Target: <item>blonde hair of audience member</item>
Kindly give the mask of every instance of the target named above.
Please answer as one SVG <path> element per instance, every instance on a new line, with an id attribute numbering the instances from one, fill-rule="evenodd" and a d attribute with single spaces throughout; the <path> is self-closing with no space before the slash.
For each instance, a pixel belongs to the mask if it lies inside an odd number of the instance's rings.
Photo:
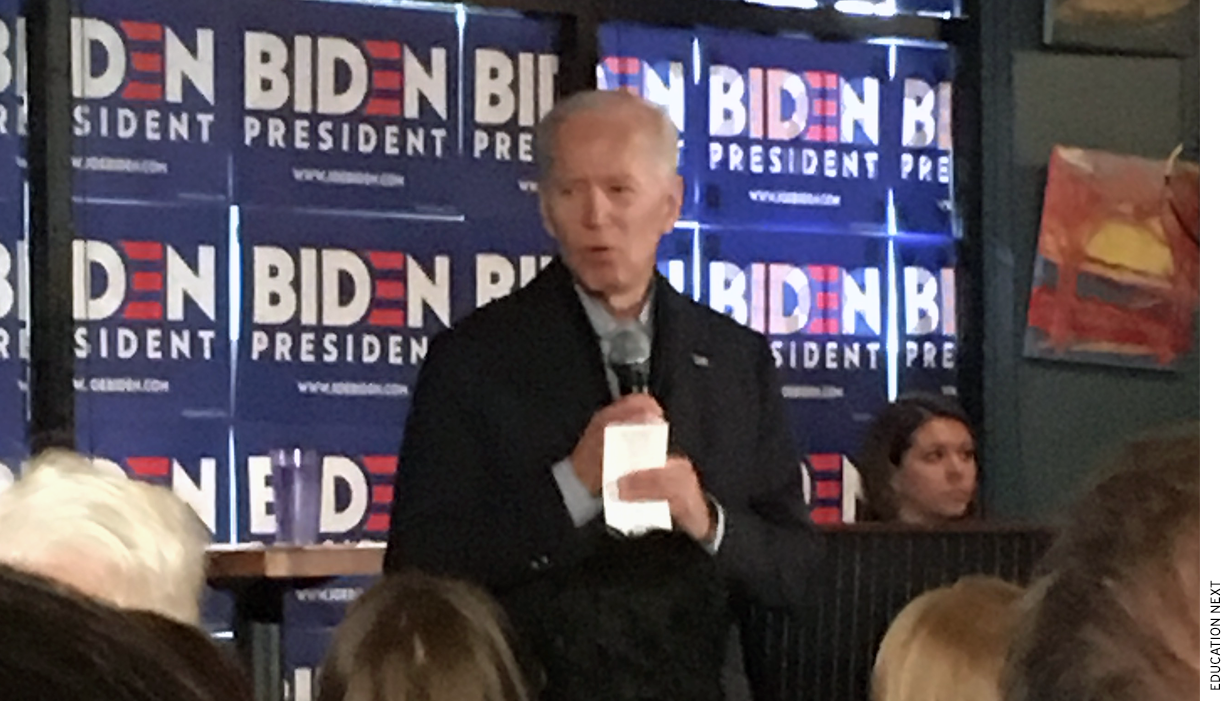
<path id="1" fill-rule="evenodd" d="M 336 632 L 320 673 L 318 701 L 527 701 L 531 696 L 505 632 L 504 614 L 488 595 L 468 583 L 413 572 L 390 576 L 378 582 L 353 605 Z"/>
<path id="2" fill-rule="evenodd" d="M 1069 521 L 1041 565 L 1040 576 L 1030 588 L 1019 635 L 1013 643 L 1003 681 L 1004 698 L 1013 701 L 1155 701 L 1199 698 L 1200 627 L 1199 530 L 1200 487 L 1198 425 L 1191 425 L 1173 435 L 1159 435 L 1130 443 L 1113 464 L 1115 468 L 1074 505 Z"/>
<path id="3" fill-rule="evenodd" d="M 1021 587 L 996 578 L 976 576 L 964 578 L 951 586 L 929 591 L 912 600 L 895 618 L 881 643 L 875 662 L 871 685 L 873 701 L 993 701 L 999 698 L 998 683 L 1018 616 L 1018 606 L 1025 592 Z"/>
<path id="4" fill-rule="evenodd" d="M 65 449 L 46 450 L 31 461 L 23 476 L 0 496 L 0 561 L 56 579 L 84 593 L 123 608 L 149 610 L 194 626 L 199 621 L 199 599 L 205 581 L 205 547 L 208 540 L 206 529 L 189 507 L 166 488 L 132 480 L 97 468 L 85 457 Z"/>

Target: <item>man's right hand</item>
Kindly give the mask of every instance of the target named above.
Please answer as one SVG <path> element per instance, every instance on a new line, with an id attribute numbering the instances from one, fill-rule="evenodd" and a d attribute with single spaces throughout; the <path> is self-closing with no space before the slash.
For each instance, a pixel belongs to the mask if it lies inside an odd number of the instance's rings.
<path id="1" fill-rule="evenodd" d="M 573 451 L 570 457 L 573 469 L 581 483 L 596 497 L 601 491 L 604 431 L 609 424 L 646 422 L 664 419 L 664 410 L 650 394 L 638 393 L 624 396 L 594 414 Z"/>

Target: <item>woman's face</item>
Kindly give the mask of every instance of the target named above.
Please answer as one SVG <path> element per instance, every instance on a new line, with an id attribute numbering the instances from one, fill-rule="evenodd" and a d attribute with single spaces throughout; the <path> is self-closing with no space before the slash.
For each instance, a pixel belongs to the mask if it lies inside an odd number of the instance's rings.
<path id="1" fill-rule="evenodd" d="M 891 479 L 898 505 L 898 517 L 901 522 L 923 525 L 928 525 L 959 518 L 965 514 L 974 495 L 977 471 L 974 440 L 968 428 L 962 422 L 949 418 L 937 417 L 929 420 L 915 431 L 909 449 L 903 454 L 899 468 Z"/>

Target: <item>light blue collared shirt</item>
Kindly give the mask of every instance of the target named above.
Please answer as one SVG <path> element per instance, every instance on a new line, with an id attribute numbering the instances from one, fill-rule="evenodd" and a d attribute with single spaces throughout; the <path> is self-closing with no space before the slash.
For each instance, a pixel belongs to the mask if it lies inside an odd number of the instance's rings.
<path id="1" fill-rule="evenodd" d="M 605 362 L 610 350 L 610 341 L 616 332 L 631 325 L 641 326 L 652 345 L 652 328 L 653 291 L 651 286 L 650 295 L 635 322 L 621 321 L 613 317 L 602 304 L 579 287 L 574 286 L 590 323 L 599 339 L 608 385 L 614 398 L 619 398 L 618 379 L 609 364 Z M 592 495 L 576 474 L 569 456 L 553 465 L 552 471 L 566 506 L 576 527 L 585 526 L 602 512 L 602 497 Z M 715 534 L 712 543 L 701 543 L 712 554 L 716 554 L 724 536 L 725 526 L 725 511 L 711 496 L 705 495 L 716 511 Z"/>

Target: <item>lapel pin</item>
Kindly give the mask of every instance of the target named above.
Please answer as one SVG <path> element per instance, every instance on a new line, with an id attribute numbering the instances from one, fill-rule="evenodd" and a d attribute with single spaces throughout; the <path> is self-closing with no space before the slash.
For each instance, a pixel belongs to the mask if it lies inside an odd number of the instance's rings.
<path id="1" fill-rule="evenodd" d="M 692 356 L 693 363 L 698 367 L 702 367 L 707 368 L 710 364 L 709 358 L 706 356 L 694 353 Z"/>

